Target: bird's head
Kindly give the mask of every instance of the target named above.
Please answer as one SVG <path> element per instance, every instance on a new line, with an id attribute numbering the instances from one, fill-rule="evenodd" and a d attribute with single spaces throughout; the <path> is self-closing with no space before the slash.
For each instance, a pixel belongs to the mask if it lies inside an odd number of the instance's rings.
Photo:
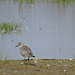
<path id="1" fill-rule="evenodd" d="M 17 47 L 21 47 L 25 45 L 21 42 L 19 42 L 18 45 L 14 46 Z"/>

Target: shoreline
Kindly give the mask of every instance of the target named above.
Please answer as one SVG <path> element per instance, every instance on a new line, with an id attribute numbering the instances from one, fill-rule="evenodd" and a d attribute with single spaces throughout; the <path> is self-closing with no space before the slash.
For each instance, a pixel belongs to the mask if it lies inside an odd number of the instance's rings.
<path id="1" fill-rule="evenodd" d="M 21 60 L 0 60 L 0 75 L 4 75 L 2 74 L 7 75 L 43 75 L 41 74 L 46 75 L 50 75 L 48 74 L 53 75 L 75 75 L 75 59 L 72 60 L 68 59 L 33 59 L 28 62 L 26 59 L 25 61 Z"/>

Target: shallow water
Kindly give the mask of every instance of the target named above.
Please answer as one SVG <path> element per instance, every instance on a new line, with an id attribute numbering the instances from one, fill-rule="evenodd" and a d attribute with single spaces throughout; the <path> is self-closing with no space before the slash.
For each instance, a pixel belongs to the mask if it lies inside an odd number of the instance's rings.
<path id="1" fill-rule="evenodd" d="M 58 4 L 54 2 L 50 2 L 44 1 L 45 2 L 35 0 L 32 4 L 30 3 L 22 2 L 24 3 L 20 4 L 18 2 L 11 0 L 12 1 L 6 0 L 1 0 L 0 3 L 0 23 L 5 22 L 10 22 L 14 24 L 20 24 L 21 26 L 21 31 L 19 32 L 15 31 L 9 34 L 8 33 L 6 34 L 0 33 L 0 52 L 1 56 L 6 57 L 8 57 L 10 59 L 23 59 L 19 52 L 19 48 L 15 48 L 15 45 L 17 45 L 17 43 L 21 41 L 22 42 L 26 45 L 30 47 L 31 48 L 33 52 L 36 57 L 37 58 L 46 59 L 50 58 L 51 59 L 55 58 L 58 59 L 64 59 L 75 58 L 75 3 L 73 2 L 72 2 L 68 4 L 63 5 L 62 3 Z"/>

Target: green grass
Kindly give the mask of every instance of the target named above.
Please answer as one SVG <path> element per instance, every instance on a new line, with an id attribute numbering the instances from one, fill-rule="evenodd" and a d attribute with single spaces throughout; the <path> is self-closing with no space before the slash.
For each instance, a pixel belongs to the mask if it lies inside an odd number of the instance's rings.
<path id="1" fill-rule="evenodd" d="M 62 4 L 63 6 L 68 5 L 75 2 L 75 0 L 42 0 L 42 2 L 50 2 L 48 3 L 52 2 L 58 5 Z"/>
<path id="2" fill-rule="evenodd" d="M 34 0 L 14 0 L 12 1 L 17 2 L 21 7 L 22 3 L 26 2 L 28 4 L 33 4 Z"/>
<path id="3" fill-rule="evenodd" d="M 54 0 L 55 3 L 59 4 L 63 4 L 63 7 L 65 5 L 69 5 L 71 3 L 75 2 L 75 0 Z"/>
<path id="4" fill-rule="evenodd" d="M 20 26 L 16 25 L 14 25 L 10 23 L 3 23 L 1 24 L 0 25 L 0 31 L 3 31 L 5 33 L 12 32 L 14 30 L 18 30 L 16 29 Z"/>
<path id="5" fill-rule="evenodd" d="M 36 2 L 34 1 L 41 2 L 39 1 L 46 2 L 50 2 L 48 3 L 52 2 L 58 5 L 62 4 L 63 6 L 68 5 L 71 3 L 74 3 L 75 1 L 75 0 L 14 0 L 12 1 L 17 2 L 21 7 L 22 3 L 26 2 L 28 4 L 34 4 Z"/>
<path id="6" fill-rule="evenodd" d="M 34 4 L 35 2 L 35 1 L 39 2 L 43 2 L 52 3 L 50 2 L 57 4 L 58 5 L 62 4 L 63 6 L 68 5 L 75 2 L 75 0 L 13 0 L 11 1 L 17 2 L 20 6 L 24 3 L 30 4 Z M 9 0 L 9 1 L 10 1 L 11 0 Z"/>
<path id="7" fill-rule="evenodd" d="M 41 0 L 43 2 L 52 2 L 63 3 L 67 3 L 74 2 L 75 0 Z M 19 2 L 20 4 L 24 2 L 25 1 L 27 3 L 28 3 L 32 4 L 35 0 L 17 0 L 13 0 Z M 39 2 L 40 0 L 36 0 L 37 1 Z"/>

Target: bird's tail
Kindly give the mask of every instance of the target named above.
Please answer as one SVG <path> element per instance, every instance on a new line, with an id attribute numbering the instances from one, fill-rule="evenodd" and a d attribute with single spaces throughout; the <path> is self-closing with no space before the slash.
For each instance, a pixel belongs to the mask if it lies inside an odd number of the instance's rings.
<path id="1" fill-rule="evenodd" d="M 36 56 L 31 56 L 34 57 Z"/>

